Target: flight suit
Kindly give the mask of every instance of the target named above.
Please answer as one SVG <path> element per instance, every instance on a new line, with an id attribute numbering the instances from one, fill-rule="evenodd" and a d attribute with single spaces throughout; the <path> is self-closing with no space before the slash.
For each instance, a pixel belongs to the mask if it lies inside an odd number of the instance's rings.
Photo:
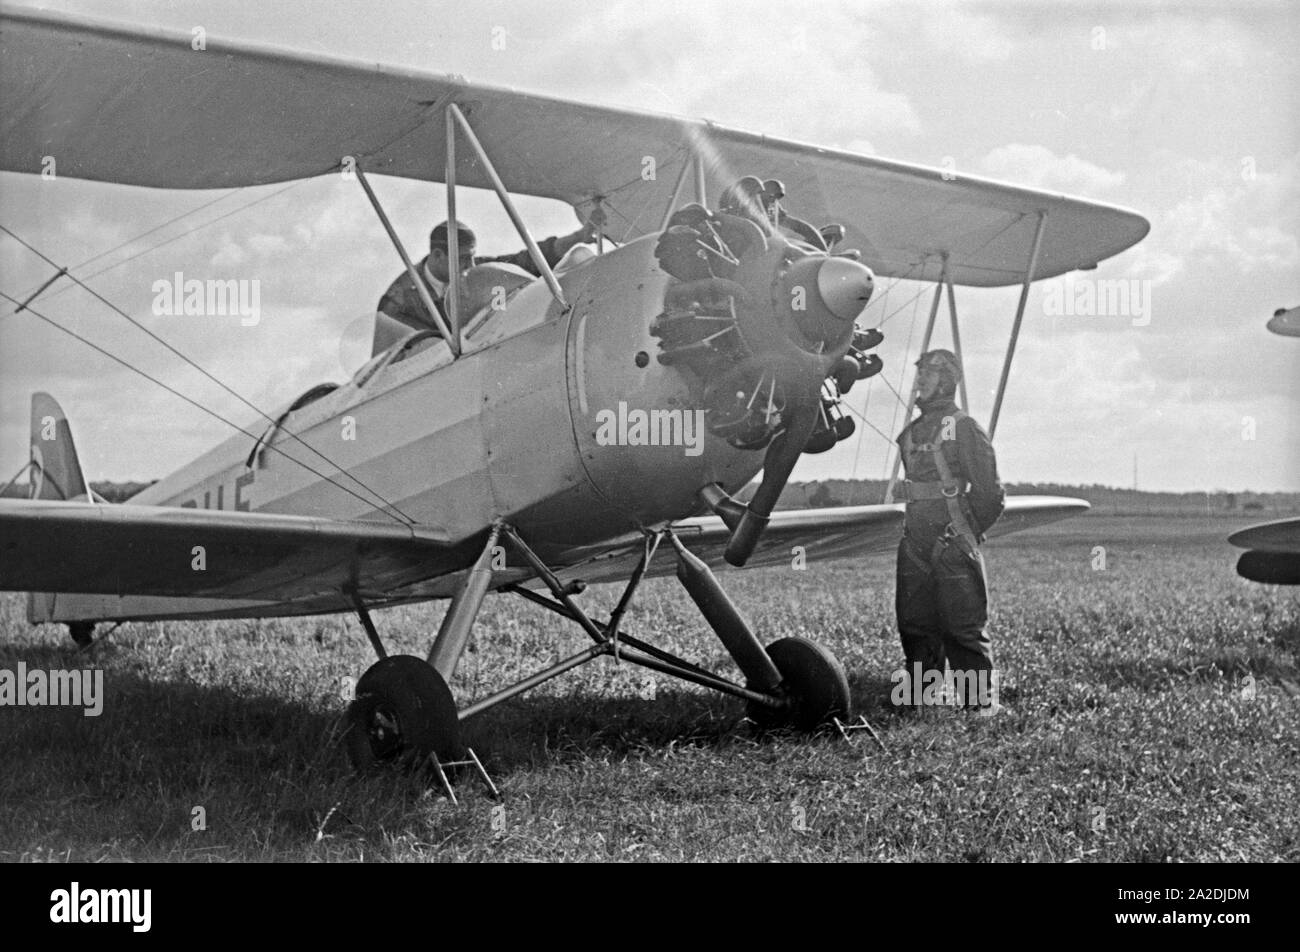
<path id="1" fill-rule="evenodd" d="M 984 565 L 978 543 L 1004 510 L 1005 495 L 997 474 L 995 455 L 988 434 L 948 397 L 941 397 L 930 405 L 922 405 L 922 415 L 906 427 L 898 439 L 907 478 L 905 529 L 898 551 L 896 577 L 896 614 L 909 677 L 913 677 L 919 661 L 923 673 L 933 671 L 943 676 L 945 659 L 954 671 L 983 672 L 991 685 L 993 662 L 991 643 L 985 631 L 988 604 Z M 963 702 L 968 705 L 979 704 L 973 691 Z"/>

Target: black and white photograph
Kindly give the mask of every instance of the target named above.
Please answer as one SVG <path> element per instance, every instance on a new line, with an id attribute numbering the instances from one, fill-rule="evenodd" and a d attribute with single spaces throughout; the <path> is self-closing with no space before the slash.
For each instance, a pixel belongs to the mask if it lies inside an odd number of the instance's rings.
<path id="1" fill-rule="evenodd" d="M 0 861 L 24 864 L 687 863 L 1202 864 L 1194 876 L 1108 879 L 1084 907 L 1112 930 L 1200 928 L 1245 939 L 1253 895 L 1233 868 L 1300 860 L 1300 63 L 1300 7 L 1293 3 L 891 0 L 587 2 L 5 0 L 0 23 Z M 149 932 L 163 899 L 74 872 L 32 914 L 43 922 Z"/>

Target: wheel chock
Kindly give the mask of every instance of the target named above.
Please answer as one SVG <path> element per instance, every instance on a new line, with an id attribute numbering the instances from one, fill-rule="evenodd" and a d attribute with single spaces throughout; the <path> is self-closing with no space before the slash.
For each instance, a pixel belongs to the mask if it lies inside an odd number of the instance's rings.
<path id="1" fill-rule="evenodd" d="M 430 752 L 429 758 L 442 785 L 453 805 L 458 805 L 458 800 L 446 772 L 446 768 L 465 767 L 472 766 L 483 781 L 489 792 L 491 799 L 501 800 L 501 794 L 472 748 L 466 747 L 468 759 L 459 760 L 443 761 L 437 756 L 436 752 Z"/>
<path id="2" fill-rule="evenodd" d="M 888 753 L 887 748 L 872 725 L 867 720 L 864 715 L 859 715 L 857 721 L 852 723 L 842 722 L 837 716 L 833 721 L 842 738 L 847 741 L 851 740 L 850 732 L 866 730 L 884 752 Z"/>

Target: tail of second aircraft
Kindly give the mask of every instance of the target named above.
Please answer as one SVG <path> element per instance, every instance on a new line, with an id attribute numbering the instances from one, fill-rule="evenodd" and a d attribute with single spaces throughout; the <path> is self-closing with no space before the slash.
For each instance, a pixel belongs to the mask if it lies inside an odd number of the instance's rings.
<path id="1" fill-rule="evenodd" d="M 92 496 L 77 454 L 69 423 L 62 409 L 52 396 L 41 391 L 32 394 L 30 444 L 29 495 L 31 499 L 92 501 Z"/>

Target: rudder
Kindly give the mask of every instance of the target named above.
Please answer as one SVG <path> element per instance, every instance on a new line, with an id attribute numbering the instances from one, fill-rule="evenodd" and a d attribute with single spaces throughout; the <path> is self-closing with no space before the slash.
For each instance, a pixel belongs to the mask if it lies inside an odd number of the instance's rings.
<path id="1" fill-rule="evenodd" d="M 30 499 L 41 500 L 93 501 L 92 495 L 77 454 L 69 422 L 58 402 L 48 393 L 36 392 L 32 395 L 28 478 Z M 53 620 L 57 595 L 53 593 L 29 593 L 27 607 L 28 621 L 34 624 Z"/>
<path id="2" fill-rule="evenodd" d="M 77 455 L 68 419 L 55 399 L 47 393 L 37 392 L 32 394 L 30 444 L 29 497 L 35 499 L 92 501 L 92 496 Z"/>

